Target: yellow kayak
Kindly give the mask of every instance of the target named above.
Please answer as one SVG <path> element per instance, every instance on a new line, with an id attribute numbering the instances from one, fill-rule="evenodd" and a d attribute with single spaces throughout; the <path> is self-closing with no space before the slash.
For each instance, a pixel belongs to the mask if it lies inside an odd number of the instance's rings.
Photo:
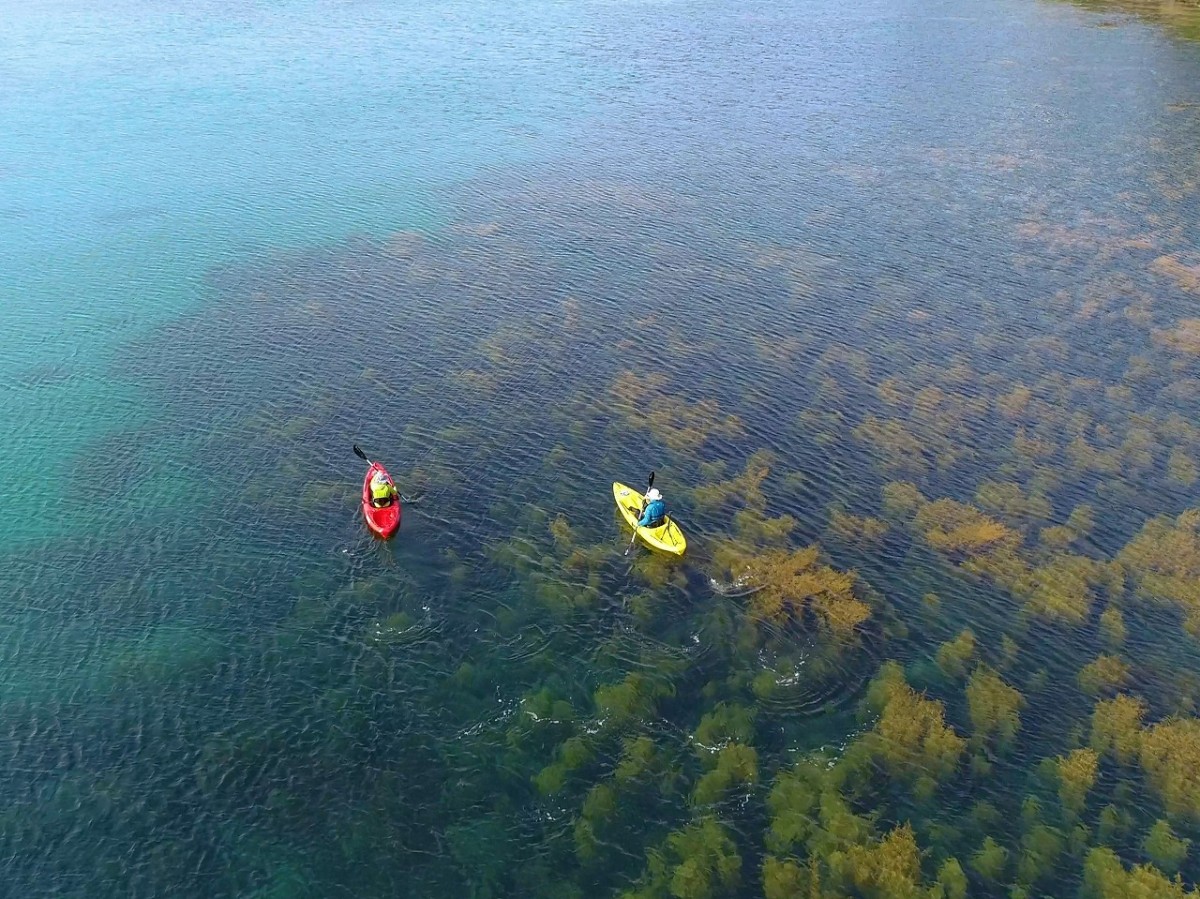
<path id="1" fill-rule="evenodd" d="M 663 525 L 656 528 L 637 528 L 637 534 L 646 545 L 653 549 L 676 556 L 682 556 L 686 548 L 686 541 L 682 531 L 668 515 Z M 614 498 L 622 515 L 629 526 L 634 527 L 640 518 L 644 496 L 636 490 L 618 482 L 614 482 L 613 487 Z"/>

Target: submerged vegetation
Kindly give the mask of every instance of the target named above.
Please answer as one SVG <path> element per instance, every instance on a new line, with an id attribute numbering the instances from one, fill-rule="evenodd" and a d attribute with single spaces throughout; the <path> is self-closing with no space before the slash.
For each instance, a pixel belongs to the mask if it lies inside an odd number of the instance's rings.
<path id="1" fill-rule="evenodd" d="M 255 604 L 241 602 L 246 570 L 218 557 L 196 592 L 233 622 L 221 641 L 183 627 L 111 651 L 100 678 L 77 687 L 114 711 L 87 740 L 22 697 L 3 706 L 16 769 L 37 770 L 45 757 L 87 757 L 50 789 L 27 789 L 0 814 L 0 837 L 52 853 L 70 842 L 69 814 L 84 805 L 119 835 L 141 781 L 166 797 L 145 812 L 137 840 L 166 833 L 125 894 L 168 870 L 202 871 L 217 896 L 333 895 L 296 884 L 359 882 L 361 895 L 662 899 L 1011 899 L 1193 895 L 1200 872 L 1200 532 L 1200 369 L 1187 215 L 1159 192 L 1130 205 L 1132 221 L 1023 222 L 995 262 L 1020 289 L 872 270 L 857 280 L 810 251 L 716 231 L 680 245 L 672 221 L 684 199 L 598 184 L 539 195 L 536 215 L 500 208 L 437 239 L 410 233 L 218 278 L 237 321 L 200 317 L 161 333 L 137 370 L 149 385 L 170 377 L 152 361 L 165 344 L 188 376 L 165 401 L 188 433 L 204 433 L 198 396 L 229 397 L 229 456 L 272 456 L 303 492 L 283 499 L 250 477 L 203 469 L 244 504 L 201 525 L 217 535 L 252 533 L 270 512 L 331 523 L 275 572 Z M 364 422 L 375 423 L 363 442 L 396 458 L 400 486 L 423 495 L 394 545 L 354 543 L 355 468 L 328 458 Z M 611 506 L 610 481 L 638 482 L 650 467 L 690 540 L 684 561 L 624 552 L 628 535 Z M 403 358 L 320 311 L 382 296 L 404 322 Z M 169 762 L 90 778 L 145 732 L 170 745 Z M 131 597 L 151 622 L 155 606 L 132 575 L 101 586 L 91 603 Z M 682 300 L 652 317 L 609 298 L 639 294 L 645 283 Z M 68 861 L 79 883 L 112 861 L 100 848 Z M 140 717 L 163 698 L 197 712 L 168 722 Z M 627 333 L 653 333 L 670 365 L 653 362 Z M 277 393 L 248 413 L 237 404 L 268 379 Z M 255 839 L 236 842 L 217 821 L 249 820 Z M 297 349 L 284 359 L 263 352 L 275 340 Z M 579 262 L 600 247 L 612 270 Z"/>
<path id="2" fill-rule="evenodd" d="M 1200 434 L 1178 412 L 1188 325 L 1161 327 L 1162 315 L 1133 288 L 1084 301 L 1120 328 L 1128 358 L 1086 377 L 1062 372 L 1086 369 L 1067 314 L 1062 336 L 1023 332 L 999 306 L 980 300 L 976 325 L 964 335 L 947 322 L 921 336 L 927 350 L 955 347 L 900 371 L 827 334 L 821 347 L 799 341 L 782 357 L 757 340 L 748 348 L 761 384 L 794 377 L 802 388 L 786 439 L 756 444 L 759 423 L 726 384 L 673 377 L 592 352 L 571 332 L 572 315 L 543 318 L 529 336 L 540 358 L 588 356 L 609 389 L 561 396 L 573 442 L 593 446 L 631 440 L 659 463 L 659 478 L 700 550 L 681 565 L 643 556 L 623 577 L 614 540 L 578 513 L 522 512 L 511 535 L 489 553 L 515 575 L 515 595 L 501 626 L 521 632 L 538 606 L 597 633 L 571 643 L 592 662 L 583 683 L 544 671 L 533 656 L 519 666 L 539 700 L 503 726 L 507 771 L 526 771 L 532 801 L 566 830 L 543 833 L 538 855 L 559 877 L 536 886 L 535 895 L 621 895 L 627 897 L 983 897 L 1185 895 L 1196 877 L 1189 851 L 1200 821 L 1191 775 L 1200 765 L 1195 685 L 1185 694 L 1154 673 L 1179 662 L 1178 640 L 1200 631 L 1200 502 L 1183 492 L 1194 484 Z M 1129 261 L 1160 241 L 1024 229 L 1020 238 Z M 663 314 L 653 324 L 685 358 L 720 340 L 727 358 L 739 343 L 737 312 L 701 334 Z M 857 486 L 824 483 L 814 461 L 833 450 L 857 472 Z M 1168 506 L 1148 516 L 1129 478 L 1171 485 Z M 865 313 L 858 327 L 887 343 L 892 317 L 882 307 Z M 786 252 L 759 256 L 764 280 L 793 278 Z M 488 887 L 493 895 L 535 882 L 509 871 Z M 697 586 L 694 567 L 717 583 L 743 585 L 726 597 Z M 501 385 L 519 363 L 491 356 L 491 379 Z M 617 632 L 599 623 L 614 597 L 622 602 Z M 498 827 L 509 806 L 479 797 Z M 528 477 L 548 476 L 561 461 L 548 458 Z M 1165 272 L 1149 253 L 1147 278 Z"/>
<path id="3" fill-rule="evenodd" d="M 1200 7 L 1192 0 L 1070 0 L 1075 4 L 1096 12 L 1136 16 L 1165 27 L 1172 32 L 1190 41 L 1200 41 Z M 1161 270 L 1174 275 L 1185 288 L 1195 290 L 1200 288 L 1200 279 L 1194 266 L 1181 265 L 1174 257 L 1164 256 L 1161 260 Z M 1116 24 L 1107 16 L 1100 24 L 1110 26 Z"/>

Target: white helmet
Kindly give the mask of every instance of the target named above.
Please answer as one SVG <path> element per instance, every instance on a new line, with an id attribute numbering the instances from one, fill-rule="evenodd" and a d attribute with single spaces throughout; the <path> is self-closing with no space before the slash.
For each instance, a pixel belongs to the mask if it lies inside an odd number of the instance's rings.
<path id="1" fill-rule="evenodd" d="M 650 488 L 646 494 L 646 498 L 651 501 L 661 500 L 662 496 L 661 493 L 655 488 Z"/>

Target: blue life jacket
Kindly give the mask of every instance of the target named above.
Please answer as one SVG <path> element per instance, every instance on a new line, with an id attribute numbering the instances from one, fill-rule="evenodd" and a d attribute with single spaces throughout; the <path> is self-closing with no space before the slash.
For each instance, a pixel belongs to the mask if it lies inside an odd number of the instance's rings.
<path id="1" fill-rule="evenodd" d="M 661 498 L 648 503 L 638 524 L 639 527 L 656 527 L 661 526 L 666 515 L 666 504 Z"/>

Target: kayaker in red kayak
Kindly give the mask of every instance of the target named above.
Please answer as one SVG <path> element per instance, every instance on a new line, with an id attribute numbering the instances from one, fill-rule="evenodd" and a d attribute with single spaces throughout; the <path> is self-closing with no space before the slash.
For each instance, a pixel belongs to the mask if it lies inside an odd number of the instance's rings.
<path id="1" fill-rule="evenodd" d="M 371 505 L 376 508 L 384 508 L 390 505 L 396 500 L 398 493 L 387 472 L 380 468 L 375 471 L 370 481 Z"/>
<path id="2" fill-rule="evenodd" d="M 362 490 L 361 505 L 364 518 L 371 531 L 383 538 L 388 538 L 395 534 L 400 525 L 401 515 L 401 498 L 392 479 L 382 464 L 371 461 L 356 444 L 353 449 L 356 455 L 368 462 L 368 469 L 364 477 Z"/>

